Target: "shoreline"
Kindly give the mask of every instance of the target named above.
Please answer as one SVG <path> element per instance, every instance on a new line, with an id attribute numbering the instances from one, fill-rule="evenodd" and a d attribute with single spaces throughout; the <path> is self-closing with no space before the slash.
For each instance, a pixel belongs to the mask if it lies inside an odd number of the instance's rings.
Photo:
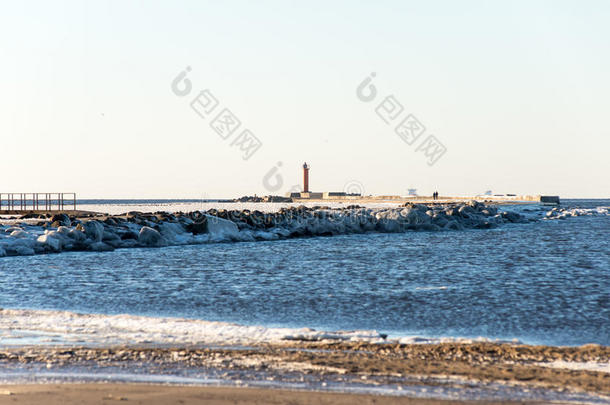
<path id="1" fill-rule="evenodd" d="M 171 387 L 178 385 L 197 386 L 223 385 L 230 390 L 246 386 L 272 389 L 303 389 L 308 393 L 327 391 L 369 393 L 381 394 L 385 397 L 423 396 L 432 399 L 447 399 L 457 391 L 462 393 L 458 400 L 483 399 L 498 401 L 521 397 L 525 400 L 562 400 L 578 402 L 589 397 L 610 400 L 610 371 L 568 367 L 572 365 L 599 363 L 610 358 L 610 346 L 588 345 L 575 347 L 537 346 L 503 343 L 459 343 L 415 344 L 320 341 L 316 342 L 288 341 L 280 344 L 262 344 L 245 347 L 201 347 L 179 346 L 170 348 L 125 346 L 99 348 L 70 346 L 56 347 L 31 346 L 0 349 L 0 366 L 4 383 L 0 390 L 33 385 L 38 386 L 42 382 L 57 384 L 105 382 L 118 383 L 122 386 L 133 386 L 139 383 L 164 383 Z M 6 380 L 12 373 L 22 377 L 7 385 Z M 23 381 L 23 373 L 30 376 L 28 381 Z"/>

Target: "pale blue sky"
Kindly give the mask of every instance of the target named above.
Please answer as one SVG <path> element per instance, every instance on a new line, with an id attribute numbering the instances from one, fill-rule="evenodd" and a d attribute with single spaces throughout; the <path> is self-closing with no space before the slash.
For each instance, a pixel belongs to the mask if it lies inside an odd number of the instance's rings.
<path id="1" fill-rule="evenodd" d="M 312 166 L 310 183 L 313 191 L 340 190 L 352 180 L 362 184 L 367 194 L 405 194 L 408 188 L 417 188 L 421 195 L 437 189 L 444 195 L 466 195 L 492 190 L 497 193 L 558 194 L 564 197 L 610 197 L 610 133 L 607 115 L 610 86 L 610 2 L 521 1 L 508 2 L 472 1 L 300 1 L 94 1 L 2 1 L 0 15 L 0 76 L 1 192 L 76 191 L 81 198 L 192 198 L 268 194 L 261 179 L 280 161 L 283 184 L 277 195 L 300 183 L 303 160 Z M 247 162 L 231 142 L 220 137 L 188 104 L 202 89 L 208 89 L 228 108 L 264 143 Z M 426 126 L 425 136 L 433 133 L 448 150 L 432 167 L 416 145 L 408 146 L 375 113 L 375 106 L 390 93 Z M 372 72 L 376 72 L 374 83 L 379 95 L 375 102 L 365 103 L 356 98 L 356 87 Z M 194 92 L 181 98 L 172 93 L 171 82 L 188 65 Z"/>

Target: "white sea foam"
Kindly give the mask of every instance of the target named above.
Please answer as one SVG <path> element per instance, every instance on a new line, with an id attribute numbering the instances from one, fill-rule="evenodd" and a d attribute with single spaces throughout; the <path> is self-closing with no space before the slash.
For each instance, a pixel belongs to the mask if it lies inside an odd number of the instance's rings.
<path id="1" fill-rule="evenodd" d="M 122 314 L 118 315 L 86 314 L 64 311 L 15 309 L 0 310 L 0 346 L 49 345 L 86 345 L 97 346 L 120 345 L 225 345 L 229 346 L 294 341 L 344 341 L 378 343 L 428 344 L 450 342 L 470 343 L 475 342 L 508 342 L 481 337 L 471 338 L 404 336 L 393 336 L 388 338 L 374 330 L 325 331 L 308 328 L 298 328 L 251 326 L 232 323 L 169 317 L 153 317 Z M 516 339 L 509 343 L 519 343 Z"/>
<path id="2" fill-rule="evenodd" d="M 5 309 L 0 312 L 0 345 L 55 344 L 118 345 L 122 344 L 133 345 L 141 344 L 166 345 L 245 345 L 261 343 L 276 343 L 287 340 L 333 340 L 379 342 L 384 341 L 379 333 L 373 330 L 339 331 L 319 331 L 307 328 L 271 328 L 260 326 L 248 326 L 231 323 L 179 318 L 138 316 L 125 314 L 117 315 L 85 314 L 63 311 Z"/>

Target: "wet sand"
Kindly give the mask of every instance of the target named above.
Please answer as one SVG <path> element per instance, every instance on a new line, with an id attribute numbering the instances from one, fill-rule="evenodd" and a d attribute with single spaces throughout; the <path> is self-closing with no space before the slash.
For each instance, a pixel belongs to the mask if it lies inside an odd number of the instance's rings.
<path id="1" fill-rule="evenodd" d="M 58 371 L 80 367 L 98 370 L 108 369 L 137 370 L 145 375 L 164 375 L 188 371 L 209 373 L 213 369 L 230 385 L 243 385 L 251 375 L 271 381 L 270 385 L 282 389 L 282 384 L 304 380 L 308 388 L 314 390 L 327 384 L 359 384 L 373 388 L 386 385 L 447 387 L 461 389 L 467 386 L 489 384 L 530 389 L 543 389 L 563 392 L 588 393 L 610 398 L 610 372 L 582 369 L 573 369 L 549 367 L 553 362 L 560 361 L 572 364 L 604 364 L 610 360 L 610 347 L 595 345 L 572 347 L 533 346 L 503 343 L 378 344 L 343 342 L 294 342 L 243 348 L 203 348 L 187 347 L 175 348 L 141 347 L 89 348 L 28 347 L 0 349 L 0 368 L 27 367 L 31 370 Z M 145 403 L 166 398 L 176 399 L 181 398 L 188 403 L 209 394 L 219 403 L 256 403 L 272 394 L 281 403 L 323 403 L 329 398 L 327 403 L 409 403 L 405 397 L 345 395 L 334 397 L 312 391 L 303 393 L 279 390 L 228 388 L 217 389 L 197 387 L 122 385 L 35 385 L 0 386 L 0 391 L 10 390 L 16 394 L 0 396 L 0 403 L 34 403 L 48 389 L 49 398 L 64 398 L 48 404 L 66 404 L 81 397 L 93 404 L 109 392 L 114 397 L 140 398 Z M 147 393 L 150 388 L 155 394 Z"/>
<path id="2" fill-rule="evenodd" d="M 215 405 L 254 404 L 317 405 L 351 405 L 368 404 L 383 405 L 406 404 L 431 405 L 456 404 L 482 404 L 486 402 L 464 401 L 451 401 L 368 395 L 268 389 L 216 387 L 187 387 L 135 384 L 70 384 L 52 385 L 40 384 L 36 385 L 24 385 L 0 386 L 0 404 L 45 405 L 99 404 L 109 405 L 115 403 L 157 405 L 178 404 L 182 405 L 197 404 Z M 493 402 L 499 404 L 512 402 Z"/>

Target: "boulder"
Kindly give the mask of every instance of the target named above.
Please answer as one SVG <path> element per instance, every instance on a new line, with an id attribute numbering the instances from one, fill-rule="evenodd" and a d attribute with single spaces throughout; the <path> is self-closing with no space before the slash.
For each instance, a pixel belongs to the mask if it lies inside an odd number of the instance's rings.
<path id="1" fill-rule="evenodd" d="M 44 245 L 53 251 L 57 252 L 61 251 L 63 245 L 63 241 L 60 236 L 56 233 L 49 232 L 45 234 L 38 237 L 37 242 Z"/>
<path id="2" fill-rule="evenodd" d="M 35 254 L 36 253 L 34 249 L 28 246 L 20 245 L 16 246 L 15 246 L 13 252 L 14 250 L 15 255 L 20 256 L 30 256 Z"/>
<path id="3" fill-rule="evenodd" d="M 133 231 L 129 230 L 121 234 L 120 238 L 122 239 L 120 240 L 138 240 L 139 236 L 138 233 L 137 233 Z"/>
<path id="4" fill-rule="evenodd" d="M 185 218 L 184 219 L 186 226 L 186 230 L 194 235 L 197 235 L 207 233 L 207 215 L 202 214 L 197 212 L 191 214 L 193 219 Z"/>
<path id="5" fill-rule="evenodd" d="M 458 213 L 464 218 L 469 218 L 474 215 L 476 214 L 476 213 L 475 209 L 468 205 L 463 205 L 458 209 Z"/>
<path id="6" fill-rule="evenodd" d="M 57 225 L 51 225 L 55 227 L 64 226 L 68 226 L 68 227 L 72 225 L 70 217 L 68 215 L 61 213 L 63 214 L 57 214 L 52 217 L 50 221 L 53 224 L 57 223 Z"/>
<path id="7" fill-rule="evenodd" d="M 118 235 L 111 231 L 105 229 L 102 241 L 106 244 L 112 246 L 110 247 L 116 248 L 120 247 L 122 245 L 121 240 L 121 239 Z"/>
<path id="8" fill-rule="evenodd" d="M 114 249 L 113 247 L 106 243 L 102 242 L 95 242 L 90 245 L 89 246 L 89 250 L 97 252 L 102 252 L 113 251 Z"/>
<path id="9" fill-rule="evenodd" d="M 104 230 L 103 234 L 102 241 L 106 242 L 109 241 L 116 241 L 120 240 L 120 237 L 116 234 L 113 232 L 108 230 Z"/>
<path id="10" fill-rule="evenodd" d="M 104 220 L 104 222 L 105 224 L 111 226 L 117 226 L 118 224 L 117 222 L 114 218 L 110 217 L 109 217 Z"/>
<path id="11" fill-rule="evenodd" d="M 485 214 L 486 215 L 492 216 L 497 214 L 498 210 L 497 207 L 493 206 L 486 206 L 481 212 Z"/>
<path id="12" fill-rule="evenodd" d="M 377 224 L 377 229 L 381 232 L 391 233 L 400 232 L 402 229 L 401 224 L 398 220 L 385 217 L 387 218 L 382 218 Z"/>
<path id="13" fill-rule="evenodd" d="M 57 232 L 63 235 L 69 236 L 71 230 L 69 227 L 63 226 L 59 226 L 57 230 Z"/>
<path id="14" fill-rule="evenodd" d="M 444 227 L 444 229 L 451 230 L 460 230 L 464 228 L 458 222 L 454 220 L 450 220 Z"/>
<path id="15" fill-rule="evenodd" d="M 510 222 L 519 222 L 521 219 L 521 215 L 517 213 L 510 211 L 505 211 L 500 214 L 502 218 L 503 218 L 509 221 Z"/>
<path id="16" fill-rule="evenodd" d="M 402 210 L 401 214 L 405 219 L 406 222 L 411 225 L 420 225 L 426 223 L 430 221 L 430 217 L 424 211 L 414 207 L 409 209 L 409 208 Z"/>
<path id="17" fill-rule="evenodd" d="M 457 216 L 458 214 L 458 209 L 454 207 L 448 207 L 447 209 L 446 207 L 445 214 L 448 216 Z"/>
<path id="18" fill-rule="evenodd" d="M 137 247 L 138 245 L 137 236 L 136 234 L 136 239 L 129 239 L 121 240 L 120 244 L 118 247 L 124 248 L 128 248 Z"/>
<path id="19" fill-rule="evenodd" d="M 152 247 L 158 247 L 163 245 L 163 238 L 161 234 L 156 230 L 149 227 L 145 226 L 141 228 L 138 238 L 139 243 L 145 246 Z"/>
<path id="20" fill-rule="evenodd" d="M 103 238 L 104 232 L 104 228 L 103 224 L 97 221 L 93 220 L 92 221 L 88 221 L 78 225 L 76 228 L 84 232 L 86 236 L 95 242 L 101 242 Z"/>
<path id="21" fill-rule="evenodd" d="M 46 218 L 44 215 L 40 214 L 33 213 L 29 213 L 20 217 L 20 219 L 42 219 Z"/>
<path id="22" fill-rule="evenodd" d="M 70 238 L 77 242 L 83 242 L 85 241 L 87 237 L 86 237 L 85 233 L 80 230 L 76 229 L 71 229 L 67 235 Z"/>
<path id="23" fill-rule="evenodd" d="M 423 223 L 425 224 L 421 224 L 419 227 L 420 230 L 429 231 L 437 231 L 441 230 L 441 227 L 435 224 L 429 223 Z"/>
<path id="24" fill-rule="evenodd" d="M 471 207 L 476 210 L 479 211 L 485 208 L 485 205 L 482 203 L 475 200 L 470 200 L 470 201 L 466 203 L 469 207 Z"/>
<path id="25" fill-rule="evenodd" d="M 163 222 L 159 224 L 159 230 L 161 234 L 165 237 L 170 239 L 174 239 L 178 235 L 184 234 L 186 232 L 184 227 L 181 224 L 173 222 Z"/>
<path id="26" fill-rule="evenodd" d="M 185 226 L 192 224 L 194 221 L 191 219 L 185 216 L 182 216 L 178 218 L 178 221 L 184 225 Z"/>
<path id="27" fill-rule="evenodd" d="M 28 238 L 30 235 L 26 232 L 24 230 L 18 229 L 10 233 L 10 236 L 16 238 Z"/>
<path id="28" fill-rule="evenodd" d="M 219 237 L 226 238 L 236 238 L 239 233 L 239 230 L 237 226 L 234 222 L 220 218 L 212 216 L 206 215 L 207 218 L 206 223 L 206 230 L 212 237 L 219 238 Z"/>

